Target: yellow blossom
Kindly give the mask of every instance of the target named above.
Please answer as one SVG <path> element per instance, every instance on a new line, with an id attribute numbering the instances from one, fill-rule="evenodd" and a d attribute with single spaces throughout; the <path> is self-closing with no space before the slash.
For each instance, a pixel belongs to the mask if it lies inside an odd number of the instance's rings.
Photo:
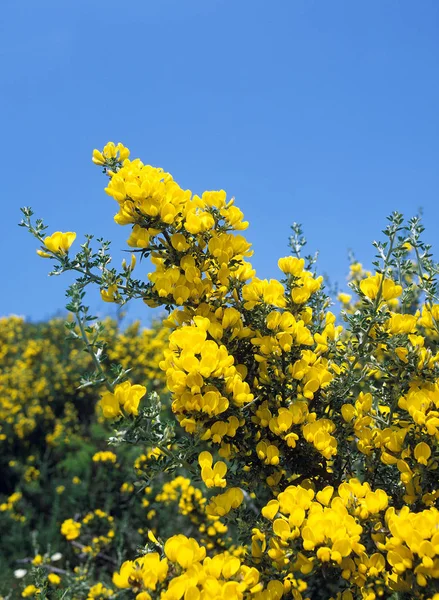
<path id="1" fill-rule="evenodd" d="M 76 238 L 76 233 L 72 232 L 56 232 L 51 235 L 44 238 L 43 242 L 46 249 L 56 254 L 60 254 L 62 255 L 67 253 Z M 38 251 L 39 255 L 43 257 L 50 257 L 51 255 L 46 252 L 42 251 Z"/>

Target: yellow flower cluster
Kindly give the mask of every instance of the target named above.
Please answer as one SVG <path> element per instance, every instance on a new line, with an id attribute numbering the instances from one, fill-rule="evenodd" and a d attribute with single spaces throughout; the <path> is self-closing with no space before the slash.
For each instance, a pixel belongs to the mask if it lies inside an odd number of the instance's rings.
<path id="1" fill-rule="evenodd" d="M 72 519 L 68 519 L 62 523 L 61 529 L 61 533 L 65 536 L 67 540 L 71 541 L 79 537 L 81 528 L 81 523 L 77 522 Z"/>
<path id="2" fill-rule="evenodd" d="M 164 504 L 168 504 L 172 502 L 178 502 L 178 511 L 183 515 L 188 515 L 196 512 L 197 514 L 195 522 L 198 522 L 197 515 L 204 514 L 204 508 L 206 503 L 206 499 L 200 490 L 192 485 L 190 479 L 180 476 L 172 480 L 164 483 L 161 490 L 156 496 L 156 501 Z"/>
<path id="3" fill-rule="evenodd" d="M 200 489 L 192 485 L 189 478 L 179 476 L 174 479 L 164 484 L 161 490 L 155 497 L 156 502 L 161 503 L 165 506 L 173 503 L 177 503 L 178 513 L 183 516 L 188 516 L 191 522 L 196 528 L 201 535 L 200 542 L 205 546 L 207 550 L 211 550 L 217 547 L 223 548 L 228 540 L 223 536 L 228 532 L 228 528 L 223 522 L 217 514 L 211 514 L 208 502 Z"/>
<path id="4" fill-rule="evenodd" d="M 111 588 L 107 588 L 100 582 L 91 587 L 88 593 L 87 600 L 102 600 L 106 598 L 110 598 L 114 593 Z"/>
<path id="5" fill-rule="evenodd" d="M 117 461 L 117 457 L 113 452 L 109 451 L 101 451 L 96 453 L 95 453 L 92 458 L 93 462 L 106 462 L 110 463 L 114 465 Z"/>
<path id="6" fill-rule="evenodd" d="M 94 149 L 92 159 L 95 164 L 103 166 L 109 161 L 115 160 L 116 161 L 122 161 L 128 158 L 130 154 L 130 151 L 120 143 L 116 144 L 109 142 L 104 148 L 102 152 L 101 151 Z"/>
<path id="7" fill-rule="evenodd" d="M 249 595 L 256 600 L 278 600 L 283 596 L 284 586 L 280 581 L 272 580 L 265 589 L 260 579 L 260 572 L 254 567 L 248 567 L 236 556 L 227 552 L 217 553 L 214 558 L 206 557 L 206 548 L 199 545 L 195 539 L 179 534 L 168 539 L 164 547 L 165 558 L 160 559 L 160 555 L 156 552 L 147 554 L 133 561 L 128 561 L 123 564 L 119 573 L 114 574 L 113 581 L 117 588 L 130 588 L 137 593 L 137 600 L 150 600 L 160 594 L 161 600 L 180 600 L 181 598 L 197 600 L 220 599 L 226 598 L 240 600 Z M 175 570 L 178 574 L 174 576 Z"/>
<path id="8" fill-rule="evenodd" d="M 109 152 L 115 158 L 114 145 L 107 145 L 102 154 L 94 151 L 94 160 L 109 167 L 107 172 L 111 179 L 105 191 L 119 203 L 119 211 L 114 219 L 121 225 L 132 224 L 132 232 L 128 240 L 128 246 L 145 251 L 158 241 L 173 258 L 173 264 L 169 266 L 160 252 L 153 252 L 151 257 L 156 269 L 149 277 L 157 298 L 181 305 L 189 301 L 197 305 L 215 295 L 219 296 L 226 291 L 229 276 L 245 281 L 250 274 L 243 257 L 250 255 L 250 246 L 242 236 L 234 236 L 230 232 L 245 229 L 249 223 L 244 222 L 242 213 L 234 204 L 233 199 L 227 202 L 225 192 L 206 192 L 200 197 L 180 188 L 169 173 L 157 168 L 145 165 L 138 159 L 131 161 L 123 156 L 123 150 L 118 159 L 119 167 L 116 172 L 106 160 Z M 187 252 L 189 248 L 197 251 L 191 255 Z M 117 295 L 113 293 L 112 297 L 116 299 Z"/>
<path id="9" fill-rule="evenodd" d="M 24 522 L 27 518 L 17 510 L 19 504 L 22 497 L 22 492 L 15 492 L 5 499 L 7 501 L 0 503 L 0 512 L 5 513 L 7 512 L 14 521 Z"/>
<path id="10" fill-rule="evenodd" d="M 115 536 L 114 527 L 114 518 L 100 509 L 96 509 L 92 512 L 88 512 L 80 522 L 70 519 L 63 522 L 61 526 L 61 533 L 65 536 L 68 541 L 76 540 L 81 537 L 81 542 L 86 542 L 79 544 L 81 551 L 86 554 L 97 555 L 106 545 L 111 544 Z M 106 528 L 105 533 L 98 535 L 88 530 L 91 524 L 98 521 L 100 528 Z"/>

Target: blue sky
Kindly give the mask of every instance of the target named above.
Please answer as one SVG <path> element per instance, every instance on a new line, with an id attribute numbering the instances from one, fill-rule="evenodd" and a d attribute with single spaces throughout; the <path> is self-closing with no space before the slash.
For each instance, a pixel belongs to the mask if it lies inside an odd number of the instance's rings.
<path id="1" fill-rule="evenodd" d="M 0 109 L 2 149 L 2 218 L 0 223 L 4 280 L 0 303 L 0 314 L 21 314 L 33 319 L 47 318 L 63 308 L 67 277 L 47 279 L 48 262 L 36 256 L 34 239 L 17 226 L 20 205 L 31 205 L 53 230 L 72 230 L 112 238 L 115 259 L 119 264 L 129 231 L 114 224 L 115 202 L 103 192 L 104 178 L 90 160 L 93 147 L 101 148 L 108 140 L 121 141 L 143 160 L 170 171 L 182 186 L 200 194 L 204 189 L 226 189 L 251 223 L 247 235 L 254 245 L 254 264 L 260 277 L 278 277 L 277 258 L 286 255 L 290 223 L 302 222 L 312 251 L 320 250 L 320 269 L 343 288 L 348 265 L 347 250 L 353 248 L 358 259 L 369 265 L 373 257 L 372 240 L 379 237 L 387 214 L 396 209 L 410 216 L 423 206 L 428 240 L 437 246 L 439 171 L 439 5 L 436 0 L 298 1 L 143 0 L 126 2 L 78 0 L 68 2 L 3 0 L 0 28 Z M 138 303 L 128 316 L 148 318 L 149 310 Z M 92 296 L 91 304 L 96 311 L 108 310 Z"/>

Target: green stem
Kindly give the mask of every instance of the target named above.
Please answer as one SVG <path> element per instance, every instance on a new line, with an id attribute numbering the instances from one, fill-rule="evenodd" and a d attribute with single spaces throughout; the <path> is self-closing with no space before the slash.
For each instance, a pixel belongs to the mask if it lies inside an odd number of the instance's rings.
<path id="1" fill-rule="evenodd" d="M 190 463 L 183 459 L 176 459 L 175 455 L 169 449 L 164 446 L 160 444 L 156 443 L 155 446 L 157 448 L 164 454 L 173 460 L 176 460 L 190 472 L 194 474 L 197 474 L 193 467 Z"/>
<path id="2" fill-rule="evenodd" d="M 96 283 L 101 287 L 103 283 L 101 278 L 95 275 L 88 270 L 85 270 L 75 266 L 70 266 L 65 270 L 72 270 L 76 271 L 89 278 L 90 282 Z M 123 285 L 117 284 L 118 289 L 122 290 L 130 295 L 131 298 L 140 298 L 144 299 L 145 295 L 139 292 L 137 294 L 133 294 L 133 291 L 128 289 L 128 287 Z"/>
<path id="3" fill-rule="evenodd" d="M 389 249 L 384 260 L 384 267 L 382 276 L 375 300 L 373 304 L 373 315 L 367 329 L 364 333 L 363 338 L 357 349 L 356 358 L 350 365 L 346 378 L 348 382 L 356 366 L 362 357 L 363 350 L 369 338 L 369 336 L 375 324 L 375 317 L 379 307 L 381 300 L 382 293 L 386 270 L 386 265 L 390 257 L 393 249 L 395 234 L 391 237 L 390 242 Z"/>
<path id="4" fill-rule="evenodd" d="M 76 312 L 75 315 L 81 334 L 82 339 L 86 347 L 88 353 L 89 353 L 98 372 L 101 375 L 102 381 L 110 392 L 114 394 L 114 386 L 109 382 L 100 362 L 95 353 L 89 341 L 84 325 L 83 321 L 80 316 L 78 312 Z"/>

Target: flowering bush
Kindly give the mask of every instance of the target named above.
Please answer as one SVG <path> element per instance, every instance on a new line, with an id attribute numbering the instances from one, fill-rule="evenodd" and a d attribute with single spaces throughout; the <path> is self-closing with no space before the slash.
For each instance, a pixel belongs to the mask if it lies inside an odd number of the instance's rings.
<path id="1" fill-rule="evenodd" d="M 128 444 L 149 448 L 136 464 L 148 495 L 154 488 L 154 512 L 145 521 L 143 548 L 113 569 L 112 583 L 98 582 L 83 590 L 91 598 L 118 597 L 171 600 L 201 600 L 227 598 L 264 600 L 408 598 L 438 599 L 439 561 L 438 459 L 439 416 L 437 267 L 421 237 L 422 227 L 417 217 L 406 223 L 398 212 L 390 216 L 383 243 L 375 243 L 377 254 L 373 273 L 366 273 L 354 263 L 350 283 L 354 298 L 341 294 L 343 309 L 339 320 L 329 309 L 332 303 L 323 291 L 323 278 L 315 274 L 314 258 L 301 256 L 305 242 L 300 227 L 294 224 L 290 255 L 279 260 L 280 279 L 259 280 L 250 262 L 251 245 L 241 233 L 247 226 L 242 213 L 223 191 L 208 191 L 199 196 L 181 188 L 167 172 L 131 159 L 124 145 L 110 143 L 92 155 L 109 180 L 105 190 L 117 203 L 116 223 L 130 228 L 127 244 L 133 249 L 132 261 L 113 268 L 107 241 L 94 251 L 90 235 L 75 256 L 70 255 L 76 234 L 57 232 L 47 237 L 42 220 L 33 224 L 31 209 L 23 209 L 23 224 L 41 242 L 40 255 L 55 260 L 54 273 L 77 271 L 79 279 L 68 289 L 69 306 L 95 369 L 86 382 L 101 388 L 100 411 L 115 429 L 111 441 L 121 447 Z M 99 285 L 103 301 L 123 305 L 135 297 L 168 311 L 169 342 L 159 363 L 167 381 L 176 428 L 161 416 L 161 406 L 146 388 L 147 382 L 132 377 L 130 361 L 110 366 L 104 361 L 98 326 L 84 302 L 88 285 Z M 103 533 L 89 544 L 96 563 L 111 540 L 112 523 L 110 515 L 94 513 L 65 521 L 60 532 L 73 543 L 90 523 L 99 519 Z M 93 561 L 76 568 L 81 577 L 91 582 Z M 150 259 L 151 269 L 145 280 L 136 259 Z M 115 469 L 108 451 L 98 458 L 104 468 Z"/>
<path id="2" fill-rule="evenodd" d="M 1 361 L 0 372 L 0 456 L 2 476 L 0 482 L 0 561 L 2 565 L 0 589 L 3 593 L 10 592 L 12 583 L 8 571 L 31 577 L 29 567 L 36 556 L 41 558 L 32 566 L 37 567 L 54 555 L 59 557 L 46 572 L 59 575 L 66 561 L 76 560 L 76 555 L 101 531 L 97 521 L 83 528 L 79 539 L 69 536 L 77 546 L 65 546 L 61 524 L 74 516 L 81 520 L 90 512 L 104 509 L 110 512 L 116 526 L 112 545 L 120 543 L 134 551 L 143 538 L 135 530 L 144 525 L 145 511 L 141 499 L 132 493 L 136 479 L 135 465 L 142 455 L 142 447 L 128 446 L 118 448 L 117 454 L 108 451 L 107 440 L 112 430 L 96 410 L 100 392 L 82 377 L 92 366 L 91 356 L 84 352 L 80 339 L 66 340 L 66 329 L 62 319 L 54 319 L 46 323 L 29 323 L 18 317 L 0 318 Z M 129 359 L 133 381 L 147 381 L 149 391 L 159 393 L 164 400 L 164 378 L 157 365 L 167 342 L 167 330 L 157 323 L 150 329 L 141 329 L 137 323 L 121 330 L 115 321 L 106 320 L 102 340 L 106 345 L 105 366 L 113 359 L 125 365 Z M 129 527 L 125 526 L 122 518 L 128 509 L 132 519 Z"/>

